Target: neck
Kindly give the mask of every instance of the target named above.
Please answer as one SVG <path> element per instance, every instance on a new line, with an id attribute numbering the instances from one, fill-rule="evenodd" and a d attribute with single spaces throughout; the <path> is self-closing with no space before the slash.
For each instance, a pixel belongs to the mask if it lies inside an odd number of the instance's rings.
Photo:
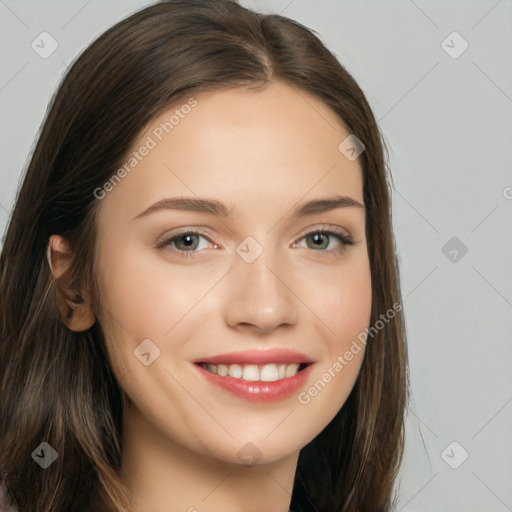
<path id="1" fill-rule="evenodd" d="M 132 405 L 124 411 L 122 444 L 123 460 L 121 478 L 131 493 L 135 507 L 133 512 L 143 511 L 160 512 L 261 512 L 288 512 L 290 505 L 299 452 L 295 452 L 283 459 L 270 463 L 250 466 L 239 463 L 220 460 L 198 438 L 196 446 L 186 447 L 175 442 L 158 430 Z"/>

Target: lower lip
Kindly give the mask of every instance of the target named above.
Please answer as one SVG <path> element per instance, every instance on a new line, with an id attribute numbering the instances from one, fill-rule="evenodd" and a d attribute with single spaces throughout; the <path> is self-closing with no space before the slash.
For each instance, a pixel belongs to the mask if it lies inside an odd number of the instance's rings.
<path id="1" fill-rule="evenodd" d="M 251 381 L 230 377 L 220 376 L 210 372 L 199 365 L 194 364 L 205 378 L 211 383 L 226 390 L 239 397 L 251 402 L 275 402 L 287 398 L 299 389 L 305 382 L 310 375 L 313 364 L 311 364 L 294 376 L 270 382 L 255 381 Z"/>

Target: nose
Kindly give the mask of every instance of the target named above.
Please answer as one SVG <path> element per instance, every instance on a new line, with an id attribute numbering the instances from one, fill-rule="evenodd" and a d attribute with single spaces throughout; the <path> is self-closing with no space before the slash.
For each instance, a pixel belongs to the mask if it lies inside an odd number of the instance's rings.
<path id="1" fill-rule="evenodd" d="M 225 321 L 232 328 L 253 330 L 261 335 L 271 332 L 280 326 L 293 325 L 298 321 L 298 301 L 293 292 L 293 283 L 288 283 L 291 279 L 291 274 L 283 269 L 284 265 L 278 263 L 269 250 L 265 250 L 253 263 L 248 263 L 240 258 L 235 261 L 235 268 L 228 275 L 228 284 L 227 301 L 225 305 Z"/>

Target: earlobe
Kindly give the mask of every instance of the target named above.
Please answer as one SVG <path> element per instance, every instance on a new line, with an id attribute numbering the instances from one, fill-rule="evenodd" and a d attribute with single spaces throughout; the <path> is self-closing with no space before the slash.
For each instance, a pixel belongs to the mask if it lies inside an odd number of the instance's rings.
<path id="1" fill-rule="evenodd" d="M 84 290 L 76 291 L 69 287 L 69 267 L 72 260 L 72 253 L 69 248 L 68 242 L 62 237 L 58 235 L 51 235 L 49 239 L 47 251 L 47 258 L 51 274 L 53 275 L 56 289 L 59 310 L 62 323 L 70 330 L 78 332 L 87 330 L 94 325 L 96 319 L 90 303 L 89 296 Z"/>

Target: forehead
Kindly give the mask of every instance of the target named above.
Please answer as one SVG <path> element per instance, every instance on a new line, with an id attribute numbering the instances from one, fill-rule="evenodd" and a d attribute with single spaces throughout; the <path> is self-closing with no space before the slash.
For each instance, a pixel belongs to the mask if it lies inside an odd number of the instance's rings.
<path id="1" fill-rule="evenodd" d="M 130 205 L 139 209 L 148 203 L 170 196 L 213 196 L 232 204 L 261 207 L 263 199 L 283 205 L 290 204 L 309 194 L 345 194 L 363 202 L 362 175 L 359 159 L 350 161 L 337 148 L 351 133 L 329 107 L 316 97 L 281 82 L 274 82 L 259 90 L 232 88 L 205 93 L 182 100 L 153 119 L 133 144 L 130 153 L 133 166 L 111 194 L 111 198 L 125 194 L 133 196 Z"/>

